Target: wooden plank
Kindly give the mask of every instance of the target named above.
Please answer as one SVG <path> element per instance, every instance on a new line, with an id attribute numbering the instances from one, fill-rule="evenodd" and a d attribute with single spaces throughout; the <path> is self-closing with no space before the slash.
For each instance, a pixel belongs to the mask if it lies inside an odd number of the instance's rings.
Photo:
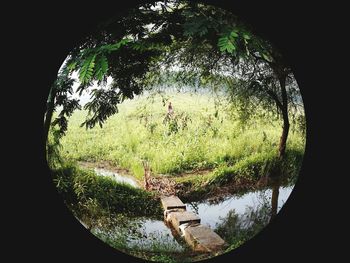
<path id="1" fill-rule="evenodd" d="M 162 205 L 165 211 L 166 210 L 174 209 L 178 208 L 186 210 L 186 205 L 176 196 L 168 196 L 166 197 L 162 197 L 161 200 Z"/>
<path id="2" fill-rule="evenodd" d="M 216 252 L 222 250 L 226 245 L 225 241 L 217 234 L 211 229 L 208 227 L 200 224 L 193 226 L 189 226 L 184 229 L 184 235 L 185 241 L 195 250 L 193 251 L 202 252 Z"/>
<path id="3" fill-rule="evenodd" d="M 200 218 L 195 214 L 191 212 L 187 211 L 182 211 L 184 212 L 173 212 L 169 214 L 167 218 L 169 223 L 173 226 L 174 229 L 180 233 L 180 228 L 179 230 L 180 225 L 187 223 L 191 223 L 189 224 L 196 223 L 200 223 Z"/>

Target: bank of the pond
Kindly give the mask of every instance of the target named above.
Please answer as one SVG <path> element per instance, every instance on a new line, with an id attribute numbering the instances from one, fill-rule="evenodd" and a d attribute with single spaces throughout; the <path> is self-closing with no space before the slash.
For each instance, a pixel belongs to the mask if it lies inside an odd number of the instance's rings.
<path id="1" fill-rule="evenodd" d="M 153 196 L 159 197 L 164 194 L 174 194 L 180 197 L 184 202 L 197 201 L 210 198 L 219 198 L 226 195 L 236 193 L 241 193 L 265 188 L 270 183 L 265 179 L 277 177 L 282 185 L 288 185 L 295 184 L 302 161 L 302 153 L 297 151 L 287 150 L 286 155 L 283 161 L 279 161 L 275 152 L 268 152 L 264 154 L 256 154 L 240 160 L 229 166 L 225 164 L 213 169 L 206 169 L 190 171 L 176 175 L 155 174 L 151 173 L 151 178 L 147 192 L 151 192 Z M 135 187 L 144 187 L 144 182 L 134 176 L 129 170 L 114 166 L 111 163 L 105 162 L 79 162 L 79 165 L 90 170 L 96 174 L 106 176 L 120 183 L 125 183 Z"/>
<path id="2" fill-rule="evenodd" d="M 144 186 L 144 182 L 136 178 L 129 170 L 114 166 L 110 163 L 106 162 L 79 162 L 80 170 L 91 174 L 98 175 L 99 181 L 104 180 L 101 178 L 108 178 L 117 183 L 121 187 L 125 184 L 126 189 L 130 188 L 139 188 L 130 191 L 138 191 L 142 193 L 142 197 L 156 199 L 165 194 L 174 194 L 180 197 L 183 201 L 188 202 L 199 201 L 210 198 L 219 199 L 225 196 L 236 193 L 242 193 L 266 188 L 270 184 L 266 179 L 277 174 L 281 181 L 280 184 L 285 185 L 289 185 L 294 184 L 297 176 L 298 167 L 301 163 L 302 156 L 299 156 L 293 152 L 287 152 L 284 162 L 276 161 L 275 155 L 270 154 L 252 156 L 251 158 L 238 161 L 232 166 L 222 165 L 214 169 L 199 170 L 191 171 L 177 175 L 159 175 L 153 174 L 147 191 L 143 190 Z M 123 202 L 128 203 L 122 198 L 133 198 L 134 195 L 126 196 L 119 197 Z M 293 166 L 290 164 L 298 158 L 298 163 Z"/>
<path id="3" fill-rule="evenodd" d="M 80 206 L 87 210 L 91 210 L 91 207 L 100 207 L 118 213 L 124 213 L 136 216 L 150 216 L 161 215 L 162 211 L 160 206 L 159 199 L 155 193 L 149 192 L 142 189 L 134 187 L 126 183 L 121 183 L 108 176 L 96 176 L 96 173 L 92 170 L 83 169 L 72 163 L 66 163 L 61 167 L 56 169 L 52 169 L 53 178 L 58 190 L 62 195 L 67 205 L 71 207 L 76 206 Z"/>
<path id="4" fill-rule="evenodd" d="M 241 160 L 238 160 L 233 164 L 229 166 L 225 164 L 218 167 L 207 173 L 195 174 L 188 176 L 173 177 L 176 182 L 176 191 L 178 196 L 183 200 L 187 202 L 192 201 L 198 201 L 214 197 L 219 198 L 234 193 L 242 193 L 266 188 L 269 185 L 277 182 L 282 185 L 291 185 L 295 184 L 301 167 L 303 155 L 297 151 L 287 150 L 284 160 L 280 161 L 274 152 L 252 155 Z"/>
<path id="5" fill-rule="evenodd" d="M 146 217 L 131 217 L 119 215 L 109 215 L 108 220 L 109 224 L 105 224 L 98 222 L 91 228 L 91 232 L 111 246 L 125 253 L 148 260 L 168 262 L 189 262 L 207 258 L 213 255 L 195 253 L 184 243 L 182 239 L 173 232 L 164 224 L 163 220 Z M 201 223 L 208 226 L 221 235 L 229 245 L 229 249 L 233 249 L 259 232 L 268 222 L 270 218 L 270 213 L 272 189 L 259 190 L 261 191 L 247 192 L 242 195 L 235 195 L 227 196 L 220 201 L 204 200 L 200 202 L 196 202 L 186 203 L 188 210 L 198 214 L 201 219 Z M 294 186 L 280 187 L 278 201 L 278 210 L 280 210 L 288 198 Z"/>

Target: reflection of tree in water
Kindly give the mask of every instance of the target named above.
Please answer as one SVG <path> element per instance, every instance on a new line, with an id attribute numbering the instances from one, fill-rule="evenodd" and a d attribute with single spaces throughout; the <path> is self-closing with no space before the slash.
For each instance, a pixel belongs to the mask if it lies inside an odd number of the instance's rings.
<path id="1" fill-rule="evenodd" d="M 278 202 L 279 190 L 280 186 L 279 182 L 275 182 L 272 186 L 272 190 L 271 205 L 271 216 L 270 221 L 277 215 L 278 207 Z"/>
<path id="2" fill-rule="evenodd" d="M 215 232 L 216 232 L 230 245 L 229 249 L 233 249 L 237 247 L 254 236 L 259 232 L 268 224 L 271 218 L 271 205 L 270 198 L 263 192 L 259 199 L 259 203 L 255 206 L 247 206 L 243 214 L 239 214 L 233 209 L 229 211 L 226 217 L 222 218 L 220 216 L 220 222 L 216 224 Z"/>

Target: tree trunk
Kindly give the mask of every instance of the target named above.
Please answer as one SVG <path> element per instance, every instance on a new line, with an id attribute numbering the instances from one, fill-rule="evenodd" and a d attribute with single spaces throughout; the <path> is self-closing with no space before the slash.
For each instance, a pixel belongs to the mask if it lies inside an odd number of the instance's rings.
<path id="1" fill-rule="evenodd" d="M 283 129 L 282 134 L 280 138 L 279 149 L 279 158 L 283 158 L 285 154 L 286 148 L 286 143 L 288 138 L 289 130 L 289 126 L 290 126 L 289 122 L 288 113 L 283 113 Z"/>
<path id="2" fill-rule="evenodd" d="M 56 90 L 52 87 L 50 91 L 49 96 L 47 103 L 47 110 L 45 115 L 44 126 L 44 139 L 43 137 L 45 147 L 48 139 L 48 135 L 52 118 L 53 114 L 54 106 L 54 101 L 56 94 Z"/>
<path id="3" fill-rule="evenodd" d="M 284 157 L 286 149 L 286 145 L 288 137 L 290 124 L 289 122 L 288 109 L 288 104 L 286 86 L 286 76 L 284 75 L 279 77 L 279 81 L 281 90 L 282 100 L 282 109 L 283 125 L 283 129 L 282 134 L 280 138 L 279 149 L 279 158 L 281 159 Z"/>

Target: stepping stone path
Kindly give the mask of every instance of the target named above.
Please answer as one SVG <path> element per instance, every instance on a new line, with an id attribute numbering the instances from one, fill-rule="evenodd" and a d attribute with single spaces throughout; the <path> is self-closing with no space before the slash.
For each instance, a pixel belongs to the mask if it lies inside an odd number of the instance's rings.
<path id="1" fill-rule="evenodd" d="M 223 239 L 211 229 L 204 225 L 200 224 L 200 219 L 197 215 L 192 212 L 186 210 L 186 206 L 178 197 L 173 195 L 174 196 L 165 196 L 161 198 L 161 202 L 164 210 L 164 219 L 168 226 L 172 227 L 176 232 L 184 238 L 187 244 L 189 244 L 192 249 L 197 252 L 215 253 L 225 249 L 227 245 Z"/>

